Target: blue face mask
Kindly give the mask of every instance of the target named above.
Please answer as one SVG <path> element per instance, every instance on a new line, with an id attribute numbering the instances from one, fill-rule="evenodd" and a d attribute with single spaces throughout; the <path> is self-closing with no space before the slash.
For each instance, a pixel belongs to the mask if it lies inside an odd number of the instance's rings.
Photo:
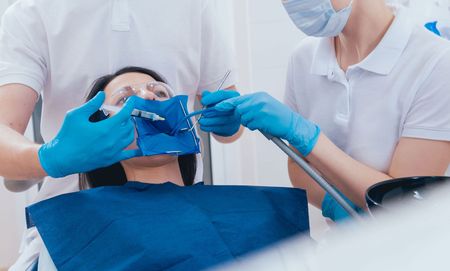
<path id="1" fill-rule="evenodd" d="M 282 0 L 283 4 L 289 15 L 296 26 L 308 36 L 323 37 L 334 37 L 339 35 L 343 30 L 349 19 L 352 9 L 352 0 L 349 5 L 349 6 L 337 12 L 332 5 L 330 0 Z"/>
<path id="2" fill-rule="evenodd" d="M 147 100 L 137 97 L 135 105 L 136 109 L 155 113 L 164 118 L 164 121 L 152 121 L 141 118 L 135 118 L 135 122 L 138 134 L 137 142 L 138 146 L 141 151 L 143 156 L 149 156 L 165 154 L 180 156 L 179 155 L 193 154 L 200 153 L 200 147 L 199 140 L 189 118 L 185 118 L 188 114 L 187 106 L 188 96 L 180 95 L 172 98 L 166 101 L 157 101 Z M 175 134 L 173 132 L 176 126 L 181 127 L 181 131 Z"/>

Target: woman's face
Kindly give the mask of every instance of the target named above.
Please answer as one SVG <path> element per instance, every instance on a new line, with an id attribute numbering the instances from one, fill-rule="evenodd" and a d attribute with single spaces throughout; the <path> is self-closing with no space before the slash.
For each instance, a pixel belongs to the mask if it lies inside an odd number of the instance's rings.
<path id="1" fill-rule="evenodd" d="M 171 95 L 168 89 L 147 74 L 134 72 L 124 74 L 117 77 L 108 84 L 105 89 L 106 98 L 104 103 L 111 105 L 122 107 L 126 100 L 131 96 L 137 96 L 144 99 L 162 101 L 169 99 Z"/>
<path id="2" fill-rule="evenodd" d="M 132 73 L 127 73 L 119 76 L 112 80 L 104 89 L 105 95 L 105 104 L 122 107 L 127 99 L 128 98 L 134 95 L 144 99 L 162 101 L 170 99 L 170 93 L 153 78 L 146 74 L 134 72 Z M 139 157 L 124 161 L 121 163 L 138 166 L 155 167 L 164 165 L 177 159 L 176 157 L 168 155 L 157 155 L 159 156 L 143 157 Z M 137 133 L 135 130 L 135 141 L 126 149 L 137 149 L 136 137 Z"/>

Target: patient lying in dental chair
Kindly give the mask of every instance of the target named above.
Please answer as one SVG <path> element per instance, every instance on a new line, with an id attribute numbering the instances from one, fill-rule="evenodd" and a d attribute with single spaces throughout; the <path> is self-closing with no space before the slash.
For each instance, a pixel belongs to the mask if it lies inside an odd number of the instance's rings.
<path id="1" fill-rule="evenodd" d="M 144 156 L 132 159 L 92 172 L 80 174 L 80 186 L 84 191 L 61 196 L 30 206 L 27 210 L 31 221 L 36 227 L 46 247 L 34 269 L 49 270 L 53 268 L 59 270 L 201 270 L 232 260 L 308 230 L 309 226 L 306 195 L 304 191 L 296 189 L 231 186 L 206 186 L 194 183 L 196 168 L 196 154 L 199 150 L 199 142 L 190 120 L 186 122 L 184 132 L 170 136 L 168 132 L 178 122 L 173 105 L 181 106 L 183 114 L 188 114 L 184 107 L 187 100 L 179 99 L 172 103 L 175 94 L 158 74 L 141 68 L 126 68 L 113 75 L 102 77 L 97 81 L 88 97 L 90 99 L 103 89 L 106 95 L 105 103 L 120 107 L 130 96 L 138 96 L 143 107 L 155 109 L 165 120 L 158 123 L 136 118 L 137 139 L 129 148 L 139 148 Z M 91 117 L 91 121 L 101 121 L 114 113 L 99 111 Z"/>

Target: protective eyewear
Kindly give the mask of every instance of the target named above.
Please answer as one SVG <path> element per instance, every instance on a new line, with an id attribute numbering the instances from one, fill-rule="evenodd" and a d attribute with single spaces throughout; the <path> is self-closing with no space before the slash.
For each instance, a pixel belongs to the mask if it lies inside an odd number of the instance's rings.
<path id="1" fill-rule="evenodd" d="M 128 98 L 132 96 L 137 96 L 143 98 L 149 97 L 150 93 L 154 97 L 165 100 L 173 97 L 175 93 L 171 87 L 165 83 L 152 81 L 152 82 L 137 84 L 132 85 L 123 87 L 113 91 L 111 98 L 112 101 L 110 105 L 117 106 L 123 105 Z"/>

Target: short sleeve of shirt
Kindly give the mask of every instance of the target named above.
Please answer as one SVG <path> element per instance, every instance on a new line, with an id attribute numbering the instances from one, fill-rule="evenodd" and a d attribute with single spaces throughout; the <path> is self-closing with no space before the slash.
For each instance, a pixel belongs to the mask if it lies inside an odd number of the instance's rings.
<path id="1" fill-rule="evenodd" d="M 295 69 L 294 64 L 293 57 L 291 57 L 288 66 L 286 82 L 286 86 L 284 96 L 284 103 L 292 110 L 296 112 L 298 112 L 298 110 L 295 96 L 294 77 L 295 72 L 294 69 Z"/>
<path id="2" fill-rule="evenodd" d="M 8 9 L 4 14 L 0 28 L 0 86 L 14 83 L 26 85 L 34 90 L 39 94 L 42 92 L 47 72 L 46 71 L 45 52 L 44 45 L 46 41 L 45 35 L 39 15 L 34 5 L 28 1 L 19 1 Z"/>
<path id="3" fill-rule="evenodd" d="M 402 135 L 404 137 L 418 138 L 443 141 L 450 141 L 450 80 L 449 76 L 450 66 L 450 50 L 447 50 L 439 60 L 422 86 L 416 94 L 406 118 Z"/>
<path id="4" fill-rule="evenodd" d="M 199 91 L 208 90 L 214 90 L 218 88 L 222 79 L 229 69 L 232 72 L 223 86 L 228 87 L 236 84 L 237 78 L 235 68 L 235 60 L 234 51 L 232 43 L 231 33 L 226 28 L 227 24 L 220 21 L 226 19 L 221 12 L 221 6 L 224 1 L 216 0 L 205 0 L 202 21 L 202 44 L 201 59 L 200 74 Z"/>

